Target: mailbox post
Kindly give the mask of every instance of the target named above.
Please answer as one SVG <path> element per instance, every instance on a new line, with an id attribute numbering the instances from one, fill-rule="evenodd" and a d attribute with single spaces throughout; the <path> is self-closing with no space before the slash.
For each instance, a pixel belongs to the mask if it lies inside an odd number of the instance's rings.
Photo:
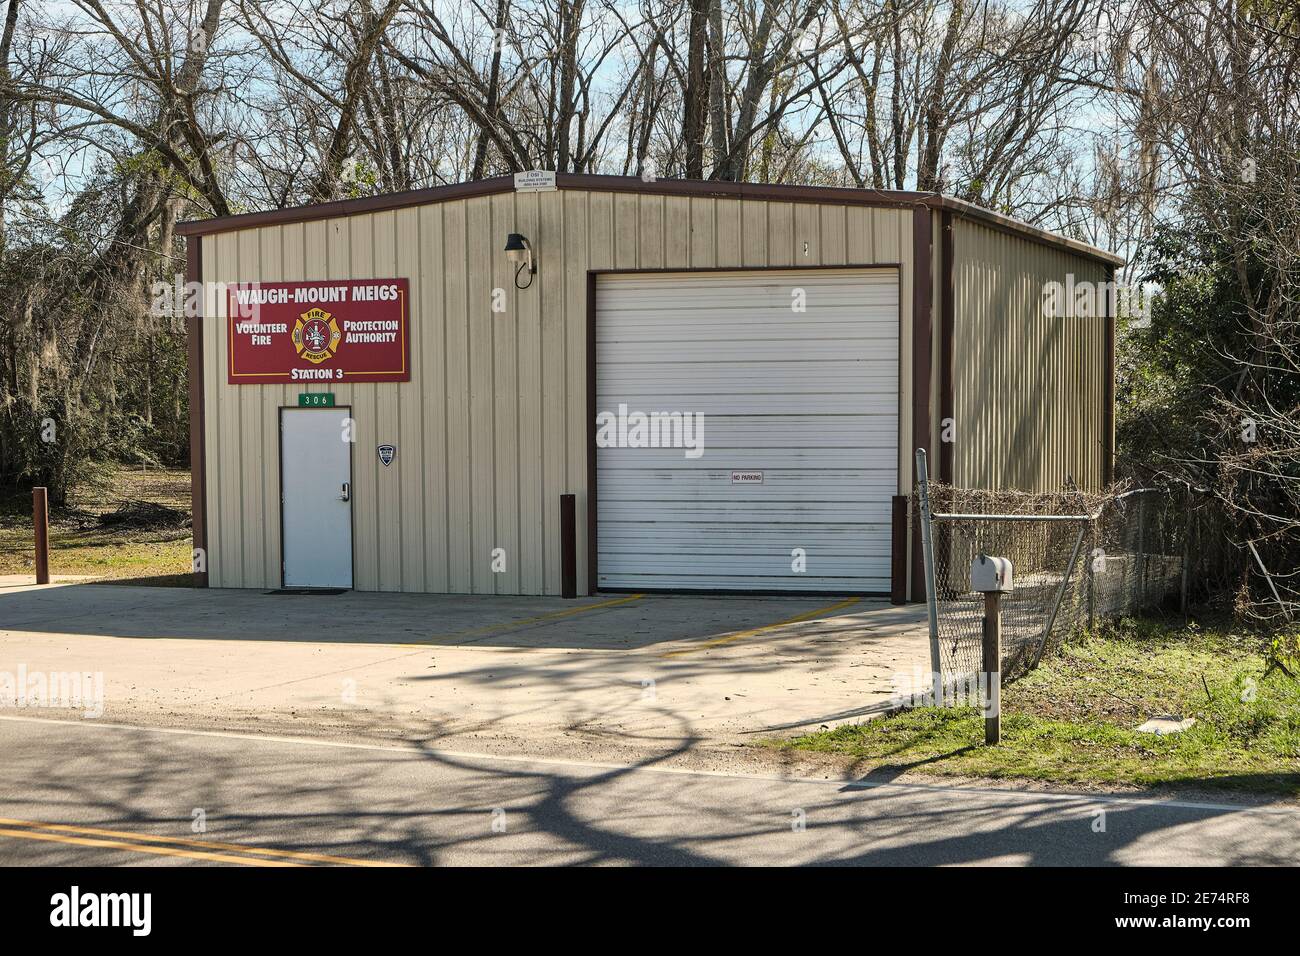
<path id="1" fill-rule="evenodd" d="M 1000 602 L 1002 594 L 1012 591 L 1012 565 L 1008 559 L 980 554 L 971 564 L 971 590 L 984 593 L 985 599 L 982 642 L 982 678 L 986 683 L 986 696 L 983 702 L 985 713 L 985 737 L 987 746 L 1000 743 L 1001 725 L 1000 690 L 1001 674 Z"/>

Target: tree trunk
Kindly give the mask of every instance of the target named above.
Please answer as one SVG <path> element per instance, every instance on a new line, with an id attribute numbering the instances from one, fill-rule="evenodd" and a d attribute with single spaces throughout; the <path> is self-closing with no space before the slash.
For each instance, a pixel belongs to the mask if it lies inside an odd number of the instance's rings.
<path id="1" fill-rule="evenodd" d="M 504 37 L 505 23 L 509 8 L 508 0 L 498 0 L 496 13 L 493 52 L 490 69 L 487 99 L 485 106 L 486 122 L 495 122 L 497 116 L 500 81 L 500 67 L 504 45 Z M 486 124 L 481 126 L 476 145 L 471 175 L 472 181 L 484 178 L 489 140 L 489 133 Z"/>
<path id="2" fill-rule="evenodd" d="M 709 0 L 690 0 L 689 41 L 686 83 L 683 93 L 683 113 L 682 138 L 684 149 L 685 178 L 704 179 L 704 140 L 707 118 L 707 95 L 705 63 L 709 6 Z"/>
<path id="3" fill-rule="evenodd" d="M 574 99 L 577 69 L 577 36 L 583 10 L 583 0 L 561 0 L 559 14 L 560 42 L 560 87 L 557 117 L 557 145 L 556 172 L 569 172 L 571 161 L 570 135 L 575 106 Z"/>

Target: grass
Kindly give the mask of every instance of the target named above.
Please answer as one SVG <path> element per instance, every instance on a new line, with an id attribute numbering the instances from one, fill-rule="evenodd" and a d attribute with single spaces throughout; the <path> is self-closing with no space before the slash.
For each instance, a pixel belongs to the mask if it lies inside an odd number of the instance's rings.
<path id="1" fill-rule="evenodd" d="M 839 754 L 854 758 L 861 770 L 895 773 L 913 770 L 933 775 L 1025 780 L 1114 788 L 1190 787 L 1300 796 L 1300 683 L 1280 672 L 1264 677 L 1264 640 L 1223 627 L 1172 628 L 1156 622 L 1125 621 L 1108 633 L 1088 635 L 1071 642 L 1027 676 L 1006 686 L 1003 692 L 1003 742 L 994 748 L 983 745 L 983 715 L 974 708 L 917 708 L 863 723 L 768 743 L 774 747 Z M 1162 713 L 1195 718 L 1197 723 L 1183 733 L 1159 737 L 1132 729 L 1148 718 Z"/>
<path id="2" fill-rule="evenodd" d="M 127 502 L 153 502 L 189 512 L 190 482 L 188 469 L 113 469 L 108 470 L 102 480 L 78 490 L 65 510 L 50 515 L 51 574 L 77 576 L 98 580 L 151 585 L 190 586 L 191 538 L 188 528 L 115 528 L 101 525 L 98 518 Z M 0 503 L 0 574 L 34 575 L 33 536 L 29 494 L 21 494 Z"/>

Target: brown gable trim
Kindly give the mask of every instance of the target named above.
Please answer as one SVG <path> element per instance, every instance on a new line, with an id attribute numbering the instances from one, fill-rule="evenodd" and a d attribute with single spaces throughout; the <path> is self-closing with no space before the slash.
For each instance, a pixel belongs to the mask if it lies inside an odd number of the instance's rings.
<path id="1" fill-rule="evenodd" d="M 951 211 L 959 218 L 973 221 L 990 228 L 1056 248 L 1063 249 L 1108 265 L 1122 266 L 1127 262 L 1123 257 L 1110 253 L 1080 241 L 1063 236 L 953 197 L 940 197 L 935 207 Z"/>
<path id="2" fill-rule="evenodd" d="M 182 222 L 176 226 L 176 233 L 183 236 L 199 235 L 273 225 L 304 222 L 398 209 L 434 203 L 513 191 L 513 176 L 501 176 L 482 180 L 360 198 Z"/>
<path id="3" fill-rule="evenodd" d="M 928 204 L 941 198 L 937 193 L 865 189 L 847 187 L 758 184 L 702 180 L 643 180 L 637 177 L 575 174 L 557 175 L 557 185 L 561 188 L 593 191 L 624 192 L 654 195 L 808 203 L 835 205 L 858 205 L 908 208 Z"/>
<path id="4" fill-rule="evenodd" d="M 206 519 L 206 466 L 204 384 L 203 325 L 202 309 L 205 297 L 193 290 L 201 288 L 202 274 L 201 236 L 191 236 L 186 239 L 186 266 L 187 300 L 191 295 L 197 300 L 199 314 L 186 317 L 189 432 L 189 451 L 191 478 L 192 533 L 192 548 L 203 553 L 203 571 L 194 573 L 194 586 L 203 588 L 208 586 Z"/>
<path id="5" fill-rule="evenodd" d="M 582 174 L 556 174 L 558 188 L 632 194 L 737 199 L 834 205 L 858 205 L 875 207 L 944 209 L 1004 232 L 1110 264 L 1122 265 L 1125 260 L 1099 249 L 957 199 L 930 192 L 863 189 L 848 187 L 779 185 L 669 179 L 647 181 L 637 177 Z M 183 222 L 175 228 L 182 237 L 265 226 L 312 221 L 510 192 L 514 190 L 512 175 L 363 198 Z"/>

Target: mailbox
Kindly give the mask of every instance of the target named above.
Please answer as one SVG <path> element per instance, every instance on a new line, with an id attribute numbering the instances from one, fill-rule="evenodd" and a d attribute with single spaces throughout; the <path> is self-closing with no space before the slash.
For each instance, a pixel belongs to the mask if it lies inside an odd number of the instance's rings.
<path id="1" fill-rule="evenodd" d="M 1012 565 L 1009 559 L 981 554 L 972 561 L 970 578 L 972 591 L 983 592 L 1012 592 Z"/>

